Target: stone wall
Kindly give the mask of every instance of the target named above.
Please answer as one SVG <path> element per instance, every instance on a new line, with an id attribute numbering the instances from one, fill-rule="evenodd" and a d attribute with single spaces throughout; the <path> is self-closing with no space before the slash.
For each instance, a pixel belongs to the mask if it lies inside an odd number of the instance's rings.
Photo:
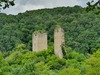
<path id="1" fill-rule="evenodd" d="M 36 52 L 40 52 L 39 51 L 47 49 L 47 45 L 48 47 L 47 42 L 47 33 L 45 32 L 39 32 L 37 33 L 33 33 L 32 38 L 32 51 Z"/>
<path id="2" fill-rule="evenodd" d="M 62 46 L 63 46 L 65 40 L 64 39 L 64 30 L 61 28 L 56 28 L 54 32 L 54 51 L 55 55 L 61 58 L 63 58 Z"/>

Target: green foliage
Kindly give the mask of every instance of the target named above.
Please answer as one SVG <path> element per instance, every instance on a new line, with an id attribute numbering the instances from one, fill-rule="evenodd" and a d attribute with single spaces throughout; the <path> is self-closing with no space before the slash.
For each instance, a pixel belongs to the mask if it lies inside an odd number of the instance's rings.
<path id="1" fill-rule="evenodd" d="M 0 9 L 2 7 L 4 9 L 9 8 L 9 6 L 14 6 L 15 4 L 14 5 L 14 0 L 0 0 Z"/>
<path id="2" fill-rule="evenodd" d="M 97 52 L 92 55 L 91 56 L 86 62 L 88 64 L 87 68 L 89 69 L 86 69 L 86 75 L 99 75 L 100 73 L 100 50 L 97 51 Z"/>
<path id="3" fill-rule="evenodd" d="M 76 52 L 72 52 L 68 54 L 68 59 L 74 59 L 80 62 L 85 60 L 85 56 L 82 54 L 80 54 Z"/>
<path id="4" fill-rule="evenodd" d="M 70 67 L 65 69 L 64 69 L 61 71 L 60 71 L 58 75 L 74 75 L 72 74 L 77 75 L 82 75 L 80 73 L 82 72 L 78 69 L 72 68 L 74 67 Z"/>
<path id="5" fill-rule="evenodd" d="M 48 35 L 48 40 L 49 46 L 52 46 L 54 41 L 53 37 L 54 33 L 54 30 L 57 25 L 63 28 L 65 32 L 65 47 L 69 47 L 73 49 L 72 50 L 85 54 L 88 52 L 88 53 L 92 53 L 96 51 L 96 50 L 100 48 L 100 43 L 99 45 L 100 39 L 99 41 L 100 27 L 100 20 L 99 22 L 100 15 L 97 15 L 95 14 L 91 11 L 90 13 L 86 13 L 84 9 L 79 6 L 74 6 L 76 7 L 63 7 L 51 9 L 44 9 L 40 10 L 28 11 L 24 13 L 20 13 L 17 15 L 12 15 L 0 14 L 0 51 L 3 52 L 14 50 L 14 48 L 20 44 L 25 44 L 27 49 L 29 49 L 31 52 L 32 46 L 32 33 L 38 31 L 46 31 Z"/>
<path id="6" fill-rule="evenodd" d="M 53 53 L 52 47 L 51 47 L 47 50 L 39 52 L 40 53 L 36 53 L 29 51 L 25 51 L 26 49 L 24 48 L 23 47 L 24 45 L 22 44 L 22 48 L 18 48 L 22 50 L 16 50 L 9 55 L 7 56 L 4 55 L 7 53 L 4 53 L 0 54 L 0 75 L 67 75 L 65 74 L 70 75 L 99 75 L 100 73 L 100 50 L 97 50 L 96 53 L 93 54 L 86 57 L 84 55 L 74 51 L 69 51 L 67 54 L 67 58 L 65 59 L 61 59 L 55 56 Z M 23 48 L 23 51 L 22 49 Z"/>
<path id="7" fill-rule="evenodd" d="M 90 10 L 95 11 L 97 11 L 94 13 L 99 14 L 100 12 L 100 0 L 97 0 L 95 3 L 94 0 L 92 0 L 92 1 L 87 3 L 88 6 L 86 7 L 86 11 L 92 11 Z M 96 10 L 99 9 L 99 11 Z"/>
<path id="8" fill-rule="evenodd" d="M 44 9 L 40 10 L 28 11 L 24 13 L 20 13 L 17 15 L 8 15 L 0 13 L 0 75 L 100 75 L 100 49 L 100 38 L 100 15 L 98 15 L 94 14 L 94 11 L 92 11 L 88 13 L 85 12 L 84 8 L 79 7 L 81 6 L 76 6 L 74 7 L 63 7 L 51 9 Z M 45 31 L 46 31 L 48 35 L 48 39 L 49 47 L 48 49 L 37 53 L 33 52 L 31 52 L 32 46 L 32 33 L 36 31 L 40 31 L 38 32 Z M 65 33 L 65 44 L 62 49 L 64 54 L 64 58 L 61 59 L 55 56 L 54 53 L 54 49 L 53 45 L 54 39 L 54 29 L 57 27 L 61 27 L 64 29 Z"/>

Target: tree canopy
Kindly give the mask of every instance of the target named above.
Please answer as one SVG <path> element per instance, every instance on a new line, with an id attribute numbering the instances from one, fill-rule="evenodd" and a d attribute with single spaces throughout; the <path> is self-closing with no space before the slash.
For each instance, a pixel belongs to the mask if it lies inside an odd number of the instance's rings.
<path id="1" fill-rule="evenodd" d="M 92 1 L 87 3 L 88 6 L 86 8 L 87 11 L 90 11 L 95 9 L 99 9 L 100 11 L 100 0 L 96 1 L 98 2 L 93 2 L 95 1 L 93 0 Z"/>
<path id="2" fill-rule="evenodd" d="M 50 9 L 45 9 L 37 10 L 27 11 L 24 13 L 20 13 L 17 15 L 7 15 L 3 13 L 0 13 L 0 75 L 100 75 L 100 15 L 96 15 L 93 10 L 87 13 L 85 10 L 86 9 L 79 6 L 76 6 L 72 7 L 61 7 Z M 33 52 L 32 51 L 32 33 L 36 31 L 41 31 L 39 30 L 47 31 L 48 35 L 48 41 L 49 41 L 48 45 L 48 49 L 37 53 Z M 64 56 L 65 57 L 61 59 L 55 56 L 54 52 L 54 48 L 53 44 L 54 40 L 53 34 L 54 36 L 54 30 L 57 25 L 58 25 L 64 29 L 65 35 L 64 33 L 65 39 L 65 44 L 63 48 L 62 48 Z"/>

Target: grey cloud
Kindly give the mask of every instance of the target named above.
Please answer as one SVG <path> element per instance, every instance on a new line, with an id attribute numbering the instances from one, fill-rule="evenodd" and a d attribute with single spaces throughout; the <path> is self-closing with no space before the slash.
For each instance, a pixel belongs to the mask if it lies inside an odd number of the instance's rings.
<path id="1" fill-rule="evenodd" d="M 77 5 L 86 6 L 86 2 L 89 0 L 15 0 L 15 4 L 17 4 L 15 6 L 11 7 L 10 8 L 3 11 L 2 12 L 9 14 L 16 14 L 20 12 L 25 12 L 27 10 L 34 10 L 44 8 L 50 8 L 64 6 L 72 6 Z"/>
<path id="2" fill-rule="evenodd" d="M 48 7 L 52 5 L 52 7 L 57 6 L 62 6 L 60 5 L 66 6 L 70 4 L 74 4 L 72 5 L 78 4 L 78 1 L 76 0 L 69 0 L 71 1 L 67 0 L 23 0 L 25 1 L 19 0 L 19 4 L 22 5 L 32 4 L 33 5 L 42 5 L 46 7 L 47 5 Z"/>

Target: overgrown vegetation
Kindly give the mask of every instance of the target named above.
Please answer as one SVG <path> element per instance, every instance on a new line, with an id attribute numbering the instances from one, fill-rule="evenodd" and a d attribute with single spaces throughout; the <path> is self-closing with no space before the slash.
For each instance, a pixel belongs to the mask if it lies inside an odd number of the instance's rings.
<path id="1" fill-rule="evenodd" d="M 30 11 L 24 12 L 26 13 L 21 13 L 17 15 L 8 15 L 1 13 L 0 14 L 0 75 L 100 75 L 100 28 L 100 15 L 95 15 L 96 11 L 85 12 L 85 9 L 80 7 L 81 6 L 77 6 L 73 7 L 63 7 L 51 9 L 46 9 Z M 35 31 L 41 31 L 47 31 L 49 36 L 48 37 L 49 43 L 49 47 L 47 50 L 37 53 L 31 52 L 32 38 L 32 33 Z M 54 28 L 58 25 L 59 25 L 64 29 L 65 33 L 65 46 L 63 47 L 64 57 L 63 59 L 60 59 L 54 55 L 54 51 L 53 44 L 54 38 L 53 40 Z"/>

